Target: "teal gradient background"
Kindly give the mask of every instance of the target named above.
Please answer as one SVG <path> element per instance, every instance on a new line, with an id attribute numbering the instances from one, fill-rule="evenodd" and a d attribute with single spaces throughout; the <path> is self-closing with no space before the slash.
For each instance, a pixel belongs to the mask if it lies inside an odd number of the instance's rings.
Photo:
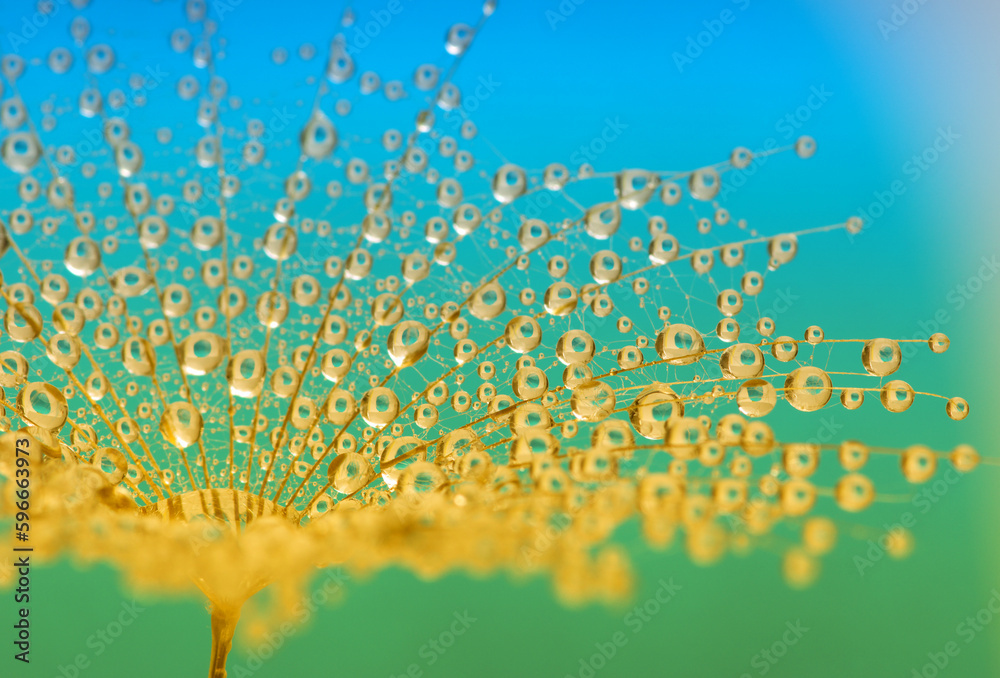
<path id="1" fill-rule="evenodd" d="M 783 433 L 809 438 L 832 417 L 836 436 L 887 445 L 927 444 L 941 450 L 965 442 L 996 458 L 999 369 L 996 357 L 1000 276 L 967 297 L 961 292 L 1000 251 L 997 187 L 1000 5 L 982 0 L 895 3 L 918 9 L 890 31 L 895 6 L 889 0 L 701 2 L 502 0 L 455 78 L 470 93 L 482 77 L 499 84 L 471 117 L 498 155 L 477 160 L 490 169 L 506 160 L 535 169 L 557 160 L 574 167 L 574 154 L 601 132 L 610 117 L 627 127 L 593 163 L 599 172 L 625 168 L 690 169 L 725 159 L 735 146 L 788 145 L 800 132 L 817 138 L 819 150 L 808 162 L 786 153 L 771 158 L 722 204 L 768 235 L 840 222 L 868 207 L 898 180 L 907 190 L 853 240 L 842 230 L 803 239 L 795 262 L 777 273 L 763 297 L 783 289 L 798 300 L 778 319 L 780 332 L 799 336 L 808 324 L 822 324 L 827 337 L 918 337 L 941 310 L 952 349 L 940 357 L 922 349 L 900 373 L 919 390 L 966 397 L 973 413 L 963 423 L 948 420 L 941 400 L 919 400 L 909 412 L 891 416 L 872 401 L 856 414 L 839 409 L 777 421 Z M 629 641 L 595 676 L 765 676 L 756 657 L 796 622 L 809 629 L 765 675 L 781 677 L 913 676 L 952 640 L 961 648 L 940 676 L 1000 676 L 1000 618 L 966 642 L 957 625 L 984 607 L 1000 584 L 998 469 L 983 465 L 917 518 L 915 551 L 906 561 L 882 561 L 860 574 L 856 561 L 879 531 L 840 540 L 815 587 L 799 592 L 784 584 L 777 555 L 729 556 L 709 569 L 691 565 L 679 547 L 654 553 L 632 528 L 617 536 L 633 555 L 639 585 L 633 603 L 621 608 L 560 606 L 546 581 L 475 580 L 460 574 L 427 584 L 395 570 L 347 586 L 341 603 L 322 607 L 256 670 L 242 676 L 401 676 L 415 663 L 425 676 L 580 676 L 580 661 L 621 630 Z M 81 675 L 105 678 L 203 675 L 209 648 L 209 619 L 200 601 L 138 598 L 144 610 L 111 645 L 90 640 L 134 598 L 107 567 L 79 570 L 65 561 L 34 572 L 34 641 L 31 667 L 13 664 L 5 636 L 0 675 L 54 678 L 82 652 L 92 663 Z M 338 25 L 340 6 L 299 0 L 244 0 L 219 24 L 229 52 L 219 66 L 233 91 L 252 105 L 252 97 L 309 98 L 306 75 L 318 73 L 321 60 L 270 67 L 270 50 L 312 42 L 322 51 Z M 171 93 L 182 66 L 167 46 L 167 27 L 179 25 L 180 2 L 94 0 L 88 12 L 97 38 L 113 43 L 134 71 L 161 54 L 170 77 L 135 120 L 191 113 Z M 400 0 L 403 9 L 358 56 L 359 69 L 406 81 L 419 62 L 446 63 L 442 36 L 454 21 L 474 22 L 480 11 L 476 2 Z M 683 588 L 636 634 L 623 617 L 671 578 Z M 75 10 L 67 6 L 20 53 L 42 59 L 54 45 L 69 44 L 66 27 Z M 477 620 L 432 666 L 420 649 L 450 625 L 457 610 Z M 9 52 L 9 32 L 18 32 L 34 3 L 6 0 L 0 8 L 0 46 Z M 680 70 L 674 58 L 726 9 L 735 18 Z M 911 159 L 933 145 L 941 129 L 953 131 L 955 142 L 914 179 Z M 406 129 L 412 121 L 386 106 L 366 109 L 365 125 Z M 896 522 L 911 503 L 879 504 L 860 520 L 875 527 Z M 790 135 L 788 121 L 817 89 L 830 93 L 822 103 Z M 25 95 L 33 109 L 61 80 L 25 78 Z M 376 1 L 354 4 L 360 26 L 387 4 Z M 230 666 L 247 666 L 254 647 L 238 644 Z M 4 592 L 0 622 L 11 620 L 10 595 Z M 891 466 L 881 465 L 885 478 L 899 476 Z"/>

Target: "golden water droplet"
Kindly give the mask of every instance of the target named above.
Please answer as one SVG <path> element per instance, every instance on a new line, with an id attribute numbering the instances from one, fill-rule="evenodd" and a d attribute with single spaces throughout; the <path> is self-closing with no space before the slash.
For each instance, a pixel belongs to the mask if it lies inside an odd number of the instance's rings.
<path id="1" fill-rule="evenodd" d="M 379 428 L 383 427 L 395 418 L 399 412 L 399 401 L 394 392 L 384 387 L 377 387 L 366 391 L 359 404 L 360 413 L 365 422 L 372 426 Z"/>
<path id="2" fill-rule="evenodd" d="M 613 389 L 604 382 L 593 381 L 574 390 L 571 399 L 571 408 L 574 416 L 579 420 L 587 422 L 596 422 L 608 418 L 615 408 L 616 398 Z"/>
<path id="3" fill-rule="evenodd" d="M 763 421 L 757 420 L 746 423 L 739 438 L 739 444 L 745 452 L 751 456 L 762 456 L 772 451 L 775 445 L 774 434 L 770 426 Z"/>
<path id="4" fill-rule="evenodd" d="M 79 339 L 75 336 L 62 332 L 53 335 L 49 340 L 47 346 L 46 353 L 48 357 L 54 364 L 63 369 L 71 370 L 76 366 L 80 359 L 82 354 L 82 345 Z"/>
<path id="5" fill-rule="evenodd" d="M 336 456 L 330 463 L 328 469 L 328 478 L 335 490 L 343 494 L 352 494 L 365 486 L 374 474 L 371 464 L 360 454 L 353 452 L 346 452 Z"/>
<path id="6" fill-rule="evenodd" d="M 683 402 L 670 386 L 654 384 L 646 388 L 628 408 L 629 419 L 638 434 L 646 438 L 654 440 L 662 440 L 666 437 L 667 425 L 671 419 L 683 417 L 684 413 Z"/>
<path id="7" fill-rule="evenodd" d="M 62 393 L 55 387 L 45 382 L 32 382 L 25 385 L 18 394 L 17 405 L 25 420 L 38 427 L 48 430 L 59 430 L 65 423 L 68 416 L 68 408 L 66 400 Z"/>
<path id="8" fill-rule="evenodd" d="M 620 208 L 618 203 L 603 203 L 589 207 L 584 217 L 584 224 L 587 234 L 598 240 L 606 240 L 616 233 L 620 226 L 621 220 Z"/>
<path id="9" fill-rule="evenodd" d="M 744 343 L 738 343 L 728 348 L 721 354 L 719 364 L 725 378 L 732 379 L 747 379 L 761 376 L 764 368 L 764 356 L 758 347 L 752 344 Z"/>
<path id="10" fill-rule="evenodd" d="M 802 537 L 803 545 L 808 552 L 817 556 L 824 555 L 833 549 L 837 541 L 838 531 L 834 522 L 826 517 L 815 517 L 805 520 L 802 529 Z"/>
<path id="11" fill-rule="evenodd" d="M 807 159 L 812 157 L 816 151 L 816 142 L 811 136 L 800 136 L 795 143 L 795 152 L 800 158 Z"/>
<path id="12" fill-rule="evenodd" d="M 338 134 L 334 125 L 321 110 L 317 109 L 313 113 L 309 121 L 302 131 L 299 140 L 301 149 L 303 154 L 315 160 L 321 160 L 329 156 L 337 146 L 338 140 Z"/>
<path id="13" fill-rule="evenodd" d="M 115 485 L 123 480 L 128 471 L 128 463 L 124 455 L 120 450 L 110 447 L 102 447 L 95 452 L 92 462 L 92 466 L 101 473 L 107 482 L 111 485 Z"/>
<path id="14" fill-rule="evenodd" d="M 798 244 L 797 237 L 793 234 L 785 234 L 771 238 L 768 242 L 768 252 L 771 258 L 771 262 L 777 265 L 785 264 L 791 261 L 796 256 L 798 249 Z"/>
<path id="15" fill-rule="evenodd" d="M 659 178 L 655 173 L 644 170 L 636 169 L 619 172 L 615 178 L 615 194 L 622 208 L 628 210 L 636 210 L 646 205 L 655 193 L 660 183 Z"/>
<path id="16" fill-rule="evenodd" d="M 141 337 L 135 336 L 130 336 L 122 343 L 122 363 L 130 374 L 138 376 L 149 376 L 155 372 L 156 364 L 156 356 L 155 351 L 149 341 Z"/>
<path id="17" fill-rule="evenodd" d="M 865 342 L 862 352 L 862 362 L 867 372 L 876 376 L 886 376 L 896 371 L 901 363 L 902 355 L 898 343 L 889 339 L 874 339 Z"/>
<path id="18" fill-rule="evenodd" d="M 750 379 L 742 384 L 737 393 L 737 403 L 741 412 L 749 417 L 762 417 L 767 415 L 774 407 L 777 401 L 777 392 L 770 382 L 760 379 Z"/>
<path id="19" fill-rule="evenodd" d="M 981 459 L 979 454 L 971 446 L 965 445 L 959 445 L 950 453 L 949 458 L 954 467 L 960 472 L 965 473 L 972 471 L 977 467 Z"/>
<path id="20" fill-rule="evenodd" d="M 969 407 L 968 403 L 964 398 L 958 397 L 949 398 L 946 404 L 946 410 L 949 417 L 954 420 L 963 420 L 969 415 Z"/>
<path id="21" fill-rule="evenodd" d="M 836 486 L 834 494 L 837 504 L 846 511 L 857 512 L 864 510 L 875 500 L 875 489 L 873 483 L 867 477 L 857 473 L 852 473 L 842 477 Z"/>
<path id="22" fill-rule="evenodd" d="M 904 450 L 901 457 L 901 464 L 904 476 L 910 483 L 924 483 L 934 476 L 937 465 L 937 458 L 931 450 L 923 446 L 917 445 Z"/>
<path id="23" fill-rule="evenodd" d="M 797 444 L 786 444 L 782 451 L 782 464 L 785 471 L 789 476 L 806 478 L 812 476 L 819 464 L 820 452 L 818 446 L 810 444 Z"/>
<path id="24" fill-rule="evenodd" d="M 661 358 L 671 365 L 689 365 L 698 360 L 704 352 L 704 340 L 695 328 L 685 324 L 678 323 L 670 325 L 657 335 L 656 344 L 656 351 Z"/>
<path id="25" fill-rule="evenodd" d="M 205 375 L 215 369 L 226 355 L 226 346 L 222 337 L 209 332 L 194 332 L 183 340 L 180 347 L 181 359 L 181 365 L 185 373 L 192 375 Z"/>
<path id="26" fill-rule="evenodd" d="M 950 340 L 944 333 L 936 333 L 931 335 L 928 341 L 931 350 L 935 353 L 943 353 L 947 351 L 950 345 Z"/>
<path id="27" fill-rule="evenodd" d="M 823 370 L 812 365 L 798 368 L 790 373 L 785 380 L 784 391 L 785 397 L 791 406 L 800 411 L 810 412 L 818 410 L 827 404 L 832 394 L 832 386 L 830 376 Z"/>
<path id="28" fill-rule="evenodd" d="M 713 168 L 704 168 L 691 173 L 688 183 L 688 187 L 691 195 L 694 199 L 701 201 L 709 201 L 714 199 L 717 195 L 721 186 L 721 179 L 717 171 Z M 667 202 L 666 193 L 664 196 L 664 202 Z"/>
<path id="29" fill-rule="evenodd" d="M 915 397 L 914 391 L 907 382 L 900 380 L 892 380 L 883 385 L 880 392 L 880 400 L 887 411 L 896 413 L 906 411 L 912 404 Z"/>
<path id="30" fill-rule="evenodd" d="M 168 405 L 161 416 L 159 430 L 167 441 L 178 448 L 186 448 L 196 443 L 201 437 L 203 424 L 201 415 L 198 410 L 186 402 L 176 402 Z"/>
<path id="31" fill-rule="evenodd" d="M 865 395 L 864 390 L 857 388 L 848 388 L 842 388 L 840 397 L 842 405 L 849 410 L 853 410 L 858 408 L 863 404 Z"/>
<path id="32" fill-rule="evenodd" d="M 414 364 L 426 353 L 430 339 L 430 332 L 421 322 L 409 320 L 402 322 L 392 329 L 387 340 L 387 347 L 389 355 L 397 367 L 406 367 Z"/>
<path id="33" fill-rule="evenodd" d="M 513 164 L 504 164 L 496 171 L 492 183 L 492 190 L 494 198 L 501 204 L 509 203 L 524 194 L 527 189 L 527 178 L 523 169 Z"/>
<path id="34" fill-rule="evenodd" d="M 15 172 L 23 174 L 31 171 L 42 157 L 42 149 L 35 135 L 27 132 L 10 132 L 0 145 L 0 158 L 7 167 Z M 2 125 L 9 128 L 5 112 Z M 2 108 L 6 111 L 8 103 Z"/>
<path id="35" fill-rule="evenodd" d="M 810 587 L 818 578 L 820 571 L 819 561 L 810 554 L 803 550 L 792 548 L 783 555 L 782 571 L 785 580 L 791 587 L 800 589 Z"/>
<path id="36" fill-rule="evenodd" d="M 447 33 L 446 38 L 445 48 L 448 53 L 454 56 L 458 56 L 464 53 L 471 43 L 475 33 L 474 29 L 469 25 L 462 23 L 457 23 L 450 28 Z"/>
<path id="37" fill-rule="evenodd" d="M 4 314 L 4 328 L 11 340 L 20 343 L 25 343 L 34 340 L 41 332 L 43 325 L 43 320 L 39 311 L 29 303 L 20 303 L 15 305 L 10 305 Z"/>

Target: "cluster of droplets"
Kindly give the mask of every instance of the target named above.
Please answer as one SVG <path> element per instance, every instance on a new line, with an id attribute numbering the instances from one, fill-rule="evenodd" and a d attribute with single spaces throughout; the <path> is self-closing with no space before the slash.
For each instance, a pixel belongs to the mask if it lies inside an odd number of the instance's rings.
<path id="1" fill-rule="evenodd" d="M 0 373 L 5 440 L 28 435 L 40 450 L 39 463 L 84 473 L 102 488 L 92 496 L 121 513 L 175 527 L 218 518 L 238 537 L 274 520 L 309 543 L 308 558 L 368 569 L 398 563 L 432 575 L 454 567 L 553 571 L 565 597 L 622 596 L 629 589 L 626 562 L 606 543 L 617 526 L 637 516 L 649 543 L 664 547 L 680 534 L 685 551 L 698 563 L 749 550 L 784 529 L 784 574 L 794 584 L 808 584 L 838 537 L 838 521 L 814 512 L 819 497 L 830 496 L 842 512 L 857 513 L 878 500 L 875 484 L 864 472 L 870 453 L 897 457 L 906 482 L 926 483 L 943 458 L 965 473 L 979 463 L 975 451 L 783 441 L 765 418 L 782 403 L 805 414 L 836 405 L 857 410 L 871 393 L 891 413 L 904 412 L 919 398 L 941 398 L 951 420 L 968 416 L 967 401 L 919 392 L 895 376 L 912 341 L 827 339 L 821 327 L 807 327 L 802 339 L 778 333 L 776 320 L 758 313 L 766 279 L 793 261 L 804 237 L 825 231 L 860 231 L 860 219 L 787 234 L 762 235 L 717 202 L 726 172 L 743 170 L 762 155 L 740 147 L 724 162 L 687 172 L 628 170 L 610 174 L 554 163 L 535 173 L 504 161 L 492 174 L 477 169 L 477 128 L 467 119 L 453 138 L 438 120 L 462 105 L 455 70 L 495 6 L 488 1 L 476 25 L 457 24 L 446 33 L 449 67 L 421 64 L 408 83 L 360 70 L 343 37 L 334 38 L 300 125 L 283 131 L 250 112 L 223 77 L 225 47 L 204 1 L 188 0 L 185 25 L 170 33 L 169 46 L 188 65 L 168 95 L 132 73 L 124 90 L 111 86 L 129 70 L 109 44 L 92 44 L 85 14 L 71 19 L 72 47 L 57 47 L 40 64 L 81 91 L 70 106 L 43 102 L 39 125 L 18 84 L 40 65 L 4 55 L 1 160 L 18 184 L 1 211 L 4 313 Z M 376 141 L 344 131 L 347 118 L 379 96 L 400 109 L 417 99 L 412 128 L 382 130 Z M 171 96 L 195 120 L 198 138 L 177 138 L 182 125 L 133 130 L 125 115 L 152 97 Z M 859 347 L 863 372 L 837 372 L 815 364 L 818 349 L 845 350 Z M 87 149 L 57 141 L 59 130 L 81 122 L 99 130 Z M 771 152 L 810 158 L 817 145 L 807 137 Z M 843 473 L 824 486 L 816 469 L 834 455 Z M 926 342 L 934 354 L 948 350 L 949 338 L 937 333 Z M 695 327 L 695 311 L 711 313 L 715 327 Z M 283 68 L 293 57 L 280 47 L 269 58 Z M 308 43 L 295 51 L 308 64 L 319 52 Z M 13 453 L 4 447 L 0 473 L 10 476 Z M 895 535 L 892 553 L 905 556 L 909 539 Z M 159 563 L 120 557 L 125 566 L 153 568 Z M 172 539 L 162 561 L 184 557 Z M 191 562 L 210 570 L 222 561 L 205 562 L 194 550 Z M 762 267 L 748 265 L 759 248 Z"/>

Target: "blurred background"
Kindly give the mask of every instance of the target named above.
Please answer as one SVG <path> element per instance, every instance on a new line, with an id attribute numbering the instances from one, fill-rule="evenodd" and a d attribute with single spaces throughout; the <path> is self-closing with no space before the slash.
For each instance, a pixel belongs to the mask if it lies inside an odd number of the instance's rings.
<path id="1" fill-rule="evenodd" d="M 797 260 L 770 279 L 760 303 L 782 298 L 778 332 L 800 337 L 806 326 L 819 323 L 830 337 L 925 338 L 934 324 L 951 338 L 951 351 L 937 356 L 922 346 L 900 373 L 919 390 L 966 397 L 973 413 L 962 423 L 946 418 L 942 400 L 920 401 L 904 414 L 890 415 L 873 403 L 854 414 L 837 407 L 780 422 L 789 436 L 846 438 L 899 447 L 921 442 L 941 451 L 969 442 L 985 456 L 995 455 L 998 366 L 997 354 L 1000 236 L 996 182 L 1000 5 L 984 0 L 846 0 L 835 3 L 745 0 L 675 3 L 629 0 L 502 0 L 455 76 L 483 142 L 496 149 L 497 157 L 477 159 L 489 169 L 507 160 L 529 168 L 589 160 L 599 172 L 626 168 L 691 169 L 726 159 L 733 148 L 786 146 L 802 133 L 816 137 L 819 151 L 809 161 L 787 154 L 773 156 L 724 188 L 720 203 L 768 235 L 866 217 L 866 230 L 852 239 L 843 230 L 802 240 Z M 989 604 L 1000 610 L 997 469 L 986 466 L 920 502 L 880 503 L 861 519 L 873 529 L 840 540 L 813 588 L 793 591 L 782 579 L 779 556 L 760 551 L 703 568 L 691 564 L 679 548 L 650 551 L 634 528 L 617 536 L 632 555 L 639 587 L 627 606 L 566 609 L 555 600 L 548 581 L 476 580 L 460 574 L 427 583 L 393 570 L 364 581 L 344 581 L 339 605 L 319 605 L 307 624 L 280 638 L 281 650 L 239 644 L 230 661 L 230 676 L 662 676 L 1000 676 L 1000 626 Z M 67 561 L 35 571 L 33 664 L 3 675 L 73 678 L 74 657 L 85 654 L 94 677 L 201 675 L 209 652 L 208 617 L 200 602 L 135 598 L 108 568 L 77 569 Z M 221 0 L 213 3 L 228 50 L 218 69 L 247 103 L 309 100 L 306 77 L 318 73 L 329 38 L 339 30 L 340 4 L 303 1 Z M 352 4 L 358 22 L 344 32 L 360 68 L 407 81 L 418 63 L 447 64 L 443 37 L 451 23 L 477 21 L 480 5 L 456 0 L 365 0 Z M 182 3 L 175 0 L 94 0 L 87 11 L 96 39 L 112 43 L 132 71 L 162 65 L 166 90 L 135 116 L 169 116 L 176 79 L 185 72 L 168 46 L 169 29 L 182 23 Z M 36 8 L 34 2 L 6 0 L 0 10 L 1 50 L 41 61 L 57 45 L 68 44 L 68 25 L 77 11 L 65 2 L 29 40 L 18 41 Z M 869 544 L 908 511 L 916 515 L 914 552 L 907 560 L 872 559 Z M 412 120 L 385 106 L 368 109 L 372 126 L 408 128 Z M 36 107 L 59 82 L 27 78 L 23 93 Z M 646 618 L 632 611 L 661 592 L 672 583 L 672 599 Z M 604 663 L 589 660 L 622 631 L 628 640 Z M 449 646 L 436 645 L 459 614 L 466 630 Z M 295 56 L 301 43 L 317 45 L 320 56 L 310 64 Z M 593 142 L 610 125 L 616 132 L 597 154 Z M 280 69 L 271 60 L 277 47 L 291 55 Z M 354 33 L 376 20 L 367 38 Z"/>

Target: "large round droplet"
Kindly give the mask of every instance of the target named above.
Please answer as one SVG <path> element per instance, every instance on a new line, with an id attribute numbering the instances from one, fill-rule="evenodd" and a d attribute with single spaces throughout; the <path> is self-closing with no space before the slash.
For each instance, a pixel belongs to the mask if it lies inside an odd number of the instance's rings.
<path id="1" fill-rule="evenodd" d="M 313 159 L 322 160 L 331 154 L 336 147 L 338 139 L 336 128 L 325 114 L 317 108 L 300 135 L 300 144 L 303 154 Z"/>
<path id="2" fill-rule="evenodd" d="M 602 203 L 589 207 L 584 218 L 584 224 L 586 232 L 595 239 L 604 240 L 609 238 L 617 232 L 621 222 L 621 215 L 618 203 Z"/>
<path id="3" fill-rule="evenodd" d="M 92 459 L 91 465 L 101 473 L 109 484 L 115 485 L 123 480 L 128 471 L 129 465 L 127 460 L 121 450 L 111 447 L 103 447 L 96 450 Z"/>
<path id="4" fill-rule="evenodd" d="M 155 351 L 149 341 L 144 338 L 136 336 L 126 338 L 122 345 L 122 362 L 128 372 L 137 376 L 149 376 L 155 371 L 156 363 L 156 356 Z"/>
<path id="5" fill-rule="evenodd" d="M 812 412 L 820 409 L 827 404 L 832 394 L 832 383 L 828 374 L 822 369 L 812 366 L 805 366 L 792 371 L 786 378 L 784 388 L 785 397 L 791 406 L 801 411 Z"/>
<path id="6" fill-rule="evenodd" d="M 643 437 L 653 440 L 663 440 L 666 435 L 668 422 L 673 418 L 684 417 L 684 406 L 683 402 L 676 392 L 665 384 L 654 384 L 645 389 L 628 408 L 629 419 L 636 431 Z"/>
<path id="7" fill-rule="evenodd" d="M 946 411 L 949 417 L 954 420 L 963 420 L 969 415 L 969 407 L 968 403 L 964 398 L 958 397 L 953 397 L 948 400 L 946 404 Z"/>
<path id="8" fill-rule="evenodd" d="M 221 336 L 208 332 L 194 332 L 183 340 L 180 347 L 181 359 L 181 366 L 188 375 L 204 375 L 218 367 L 225 356 L 226 346 Z"/>
<path id="9" fill-rule="evenodd" d="M 452 26 L 447 32 L 445 44 L 446 51 L 453 56 L 458 56 L 464 53 L 471 43 L 476 31 L 469 25 L 463 23 L 459 23 Z"/>
<path id="10" fill-rule="evenodd" d="M 615 180 L 615 193 L 622 208 L 629 210 L 636 210 L 646 205 L 655 193 L 659 185 L 659 176 L 647 170 L 635 169 L 633 170 L 626 170 L 617 174 Z"/>
<path id="11" fill-rule="evenodd" d="M 915 398 L 915 394 L 912 388 L 907 382 L 900 380 L 893 380 L 884 384 L 880 392 L 880 398 L 883 405 L 888 412 L 898 413 L 907 410 L 912 404 Z"/>
<path id="12" fill-rule="evenodd" d="M 42 149 L 34 134 L 26 132 L 15 132 L 8 135 L 0 145 L 0 157 L 5 165 L 14 172 L 25 174 L 31 171 L 38 162 L 42 154 Z"/>
<path id="13" fill-rule="evenodd" d="M 474 292 L 469 303 L 469 311 L 475 317 L 481 320 L 492 320 L 502 313 L 506 308 L 506 293 L 498 282 L 491 282 L 481 287 Z"/>
<path id="14" fill-rule="evenodd" d="M 68 416 L 68 406 L 64 396 L 59 389 L 45 382 L 32 382 L 25 385 L 19 393 L 17 399 L 17 404 L 24 419 L 34 425 L 47 430 L 59 430 L 65 423 Z"/>
<path id="15" fill-rule="evenodd" d="M 502 204 L 511 202 L 524 194 L 527 188 L 527 178 L 524 170 L 516 165 L 510 164 L 505 164 L 498 169 L 493 178 L 492 187 L 494 198 Z"/>
<path id="16" fill-rule="evenodd" d="M 874 339 L 865 342 L 862 352 L 862 363 L 868 373 L 880 377 L 894 373 L 899 368 L 902 358 L 900 347 L 896 341 L 889 339 Z"/>
<path id="17" fill-rule="evenodd" d="M 279 222 L 269 227 L 264 237 L 264 250 L 268 257 L 277 261 L 285 261 L 295 253 L 297 246 L 297 236 L 294 229 L 287 225 Z"/>
<path id="18" fill-rule="evenodd" d="M 721 184 L 721 179 L 717 171 L 713 168 L 706 168 L 697 170 L 690 175 L 688 183 L 689 189 L 691 196 L 697 200 L 704 201 L 709 201 L 714 199 L 720 190 Z"/>
<path id="19" fill-rule="evenodd" d="M 771 383 L 762 379 L 750 379 L 742 384 L 737 393 L 737 403 L 741 412 L 749 417 L 761 417 L 767 415 L 774 407 L 777 401 L 777 392 Z"/>
<path id="20" fill-rule="evenodd" d="M 328 478 L 334 489 L 343 494 L 352 494 L 363 488 L 372 478 L 374 474 L 371 465 L 361 454 L 354 452 L 346 452 L 336 456 L 330 463 L 328 469 Z"/>
<path id="21" fill-rule="evenodd" d="M 696 362 L 704 352 L 705 348 L 703 338 L 697 330 L 689 325 L 677 323 L 670 325 L 657 335 L 655 347 L 660 357 L 669 364 L 676 365 L 687 365 Z"/>
<path id="22" fill-rule="evenodd" d="M 852 473 L 842 477 L 835 487 L 834 494 L 837 504 L 843 509 L 850 512 L 859 512 L 871 505 L 875 497 L 875 489 L 871 480 L 865 476 L 857 473 Z"/>
<path id="23" fill-rule="evenodd" d="M 752 344 L 744 343 L 738 343 L 724 350 L 720 357 L 720 367 L 724 376 L 731 379 L 747 379 L 757 377 L 763 373 L 764 365 L 764 356 L 758 347 Z"/>
<path id="24" fill-rule="evenodd" d="M 203 423 L 201 415 L 197 409 L 187 402 L 176 402 L 168 405 L 161 416 L 160 425 L 160 432 L 168 442 L 179 448 L 186 448 L 196 443 L 201 436 Z"/>
<path id="25" fill-rule="evenodd" d="M 399 400 L 393 391 L 384 387 L 375 387 L 365 393 L 359 404 L 362 418 L 371 426 L 378 428 L 382 428 L 395 419 L 399 412 Z"/>
<path id="26" fill-rule="evenodd" d="M 421 323 L 416 321 L 408 320 L 402 322 L 391 330 L 387 340 L 387 349 L 391 359 L 397 367 L 406 367 L 414 364 L 426 353 L 430 338 L 430 331 Z"/>
<path id="27" fill-rule="evenodd" d="M 604 382 L 594 381 L 573 391 L 571 398 L 571 408 L 574 416 L 581 421 L 590 422 L 600 421 L 611 415 L 615 408 L 616 399 L 613 389 Z"/>
<path id="28" fill-rule="evenodd" d="M 915 445 L 904 450 L 900 459 L 901 465 L 904 475 L 909 482 L 917 484 L 926 482 L 932 478 L 937 468 L 937 458 L 932 450 L 922 445 Z"/>

